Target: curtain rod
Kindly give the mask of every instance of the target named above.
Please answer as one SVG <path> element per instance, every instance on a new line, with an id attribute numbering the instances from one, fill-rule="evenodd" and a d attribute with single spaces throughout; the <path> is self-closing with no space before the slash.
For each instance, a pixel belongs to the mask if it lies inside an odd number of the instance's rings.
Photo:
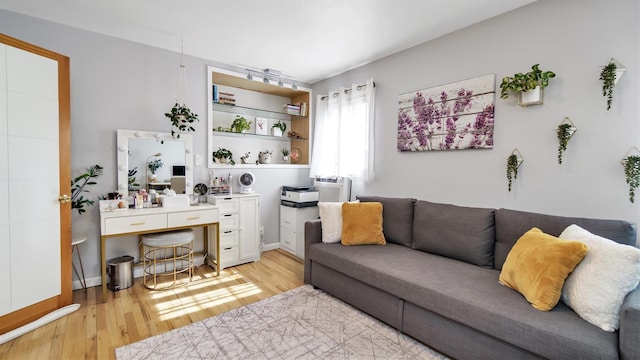
<path id="1" fill-rule="evenodd" d="M 363 87 L 367 86 L 366 82 L 365 84 L 362 84 L 356 85 L 356 89 L 359 90 Z M 321 101 L 326 99 L 327 97 L 328 99 L 328 95 L 322 95 L 320 99 L 321 99 Z M 347 93 L 353 90 L 352 88 L 348 88 L 343 91 L 346 93 Z M 337 91 L 334 95 L 334 97 L 338 95 Z M 375 82 L 373 82 L 373 87 L 375 87 Z"/>

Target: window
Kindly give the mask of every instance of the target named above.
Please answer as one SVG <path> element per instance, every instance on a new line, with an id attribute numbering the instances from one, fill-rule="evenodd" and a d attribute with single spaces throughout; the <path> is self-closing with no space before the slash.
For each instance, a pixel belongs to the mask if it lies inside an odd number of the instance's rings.
<path id="1" fill-rule="evenodd" d="M 332 91 L 328 95 L 318 96 L 316 104 L 315 130 L 310 177 L 331 177 L 336 176 L 349 177 L 355 181 L 372 181 L 374 177 L 374 143 L 374 95 L 375 89 L 373 79 L 369 79 L 365 84 L 354 85 L 350 88 L 341 88 L 337 91 Z"/>

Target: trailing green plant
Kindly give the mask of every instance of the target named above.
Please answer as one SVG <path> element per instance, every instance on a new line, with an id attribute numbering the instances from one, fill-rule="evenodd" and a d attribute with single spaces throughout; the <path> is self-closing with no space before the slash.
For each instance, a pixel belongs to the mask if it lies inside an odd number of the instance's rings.
<path id="1" fill-rule="evenodd" d="M 195 132 L 195 128 L 193 127 L 193 123 L 199 120 L 198 115 L 194 113 L 184 104 L 180 105 L 177 101 L 170 112 L 163 114 L 170 119 L 172 127 L 171 132 L 172 137 L 178 139 L 180 138 L 180 134 L 184 132 Z M 165 141 L 163 139 L 162 143 Z"/>
<path id="2" fill-rule="evenodd" d="M 512 181 L 513 179 L 517 179 L 518 171 L 518 167 L 519 163 L 518 158 L 516 154 L 512 154 L 508 157 L 507 161 L 507 165 L 506 174 L 508 181 L 508 190 L 510 193 L 512 186 Z"/>
<path id="3" fill-rule="evenodd" d="M 600 74 L 599 80 L 603 81 L 602 90 L 602 95 L 607 98 L 607 110 L 611 109 L 613 98 L 613 89 L 615 85 L 615 82 L 617 66 L 614 61 L 610 61 L 606 66 L 604 66 Z"/>
<path id="4" fill-rule="evenodd" d="M 252 122 L 251 121 L 247 121 L 244 117 L 240 115 L 236 115 L 235 119 L 231 125 L 231 130 L 232 132 L 241 133 L 246 130 L 249 130 Z"/>
<path id="5" fill-rule="evenodd" d="M 213 152 L 212 155 L 213 159 L 217 159 L 218 161 L 222 163 L 221 159 L 228 159 L 228 163 L 232 165 L 235 165 L 235 161 L 233 159 L 233 155 L 231 151 L 227 149 L 223 148 L 219 148 L 219 149 Z"/>
<path id="6" fill-rule="evenodd" d="M 148 162 L 148 169 L 152 172 L 150 173 L 155 174 L 157 170 L 163 166 L 163 164 L 160 158 L 157 158 Z"/>
<path id="7" fill-rule="evenodd" d="M 83 193 L 89 192 L 84 187 L 95 185 L 98 183 L 94 180 L 103 174 L 103 167 L 97 164 L 87 168 L 86 172 L 71 180 L 71 209 L 77 209 L 79 214 L 86 212 L 85 206 L 93 205 L 95 201 L 84 198 Z"/>
<path id="8" fill-rule="evenodd" d="M 629 186 L 629 199 L 631 203 L 634 203 L 635 197 L 635 191 L 640 185 L 640 155 L 628 155 L 623 162 L 626 180 L 626 181 Z"/>
<path id="9" fill-rule="evenodd" d="M 500 86 L 501 88 L 501 98 L 504 99 L 508 98 L 510 92 L 525 92 L 534 89 L 538 86 L 545 88 L 549 83 L 549 79 L 557 75 L 551 71 L 543 71 L 539 69 L 539 64 L 536 64 L 531 67 L 532 70 L 526 73 L 517 73 L 512 77 L 504 77 Z"/>
<path id="10" fill-rule="evenodd" d="M 564 123 L 559 125 L 556 131 L 559 143 L 558 150 L 558 163 L 562 165 L 562 160 L 563 152 L 567 150 L 567 145 L 570 138 L 573 132 L 573 125 L 566 123 Z"/>
<path id="11" fill-rule="evenodd" d="M 279 128 L 283 134 L 284 134 L 287 128 L 287 126 L 285 122 L 280 120 L 279 121 L 273 124 L 272 127 L 273 128 Z"/>

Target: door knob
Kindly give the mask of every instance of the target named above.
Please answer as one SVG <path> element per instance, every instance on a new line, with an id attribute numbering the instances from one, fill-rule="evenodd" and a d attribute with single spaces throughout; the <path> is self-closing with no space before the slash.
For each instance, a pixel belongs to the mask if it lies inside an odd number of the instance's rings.
<path id="1" fill-rule="evenodd" d="M 65 194 L 58 197 L 58 201 L 62 203 L 67 203 L 71 202 L 72 198 L 69 196 Z"/>

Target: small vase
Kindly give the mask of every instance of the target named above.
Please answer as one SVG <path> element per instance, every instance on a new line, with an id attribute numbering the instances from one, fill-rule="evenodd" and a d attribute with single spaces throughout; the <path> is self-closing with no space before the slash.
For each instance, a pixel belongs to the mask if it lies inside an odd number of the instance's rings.
<path id="1" fill-rule="evenodd" d="M 527 91 L 523 91 L 519 93 L 518 100 L 518 104 L 523 107 L 531 105 L 538 105 L 543 104 L 543 98 L 544 92 L 542 87 L 538 86 L 535 88 Z"/>
<path id="2" fill-rule="evenodd" d="M 288 162 L 289 160 L 289 156 L 287 155 L 283 155 L 282 159 L 283 159 L 284 162 Z"/>
<path id="3" fill-rule="evenodd" d="M 273 127 L 272 130 L 272 135 L 278 137 L 282 137 L 283 133 L 281 129 L 277 127 Z"/>
<path id="4" fill-rule="evenodd" d="M 148 176 L 148 180 L 151 184 L 152 183 L 157 181 L 157 176 L 154 174 Z"/>

